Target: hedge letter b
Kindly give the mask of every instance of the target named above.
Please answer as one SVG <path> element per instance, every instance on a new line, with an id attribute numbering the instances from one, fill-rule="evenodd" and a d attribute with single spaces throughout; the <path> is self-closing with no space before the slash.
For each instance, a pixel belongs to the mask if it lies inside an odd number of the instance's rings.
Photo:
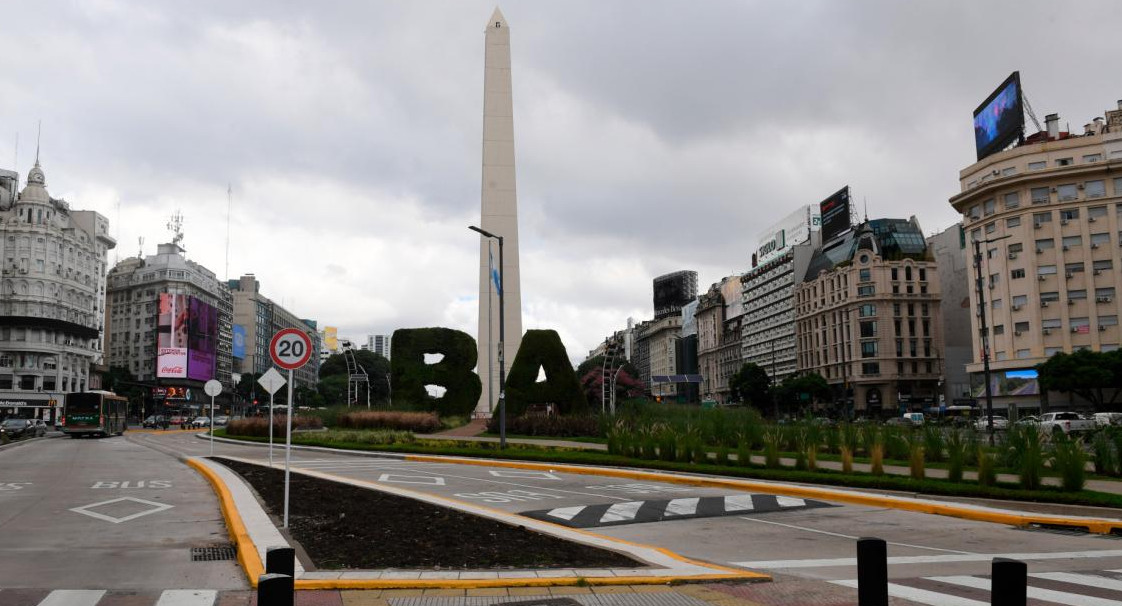
<path id="1" fill-rule="evenodd" d="M 481 380 L 474 370 L 477 359 L 476 340 L 464 332 L 446 328 L 397 329 L 393 334 L 391 344 L 392 397 L 394 405 L 414 405 L 422 403 L 443 415 L 470 415 L 474 410 L 482 392 Z M 428 394 L 425 385 L 436 385 L 446 388 L 446 393 L 440 398 L 434 398 Z M 442 354 L 444 359 L 434 364 L 425 364 L 424 354 Z"/>

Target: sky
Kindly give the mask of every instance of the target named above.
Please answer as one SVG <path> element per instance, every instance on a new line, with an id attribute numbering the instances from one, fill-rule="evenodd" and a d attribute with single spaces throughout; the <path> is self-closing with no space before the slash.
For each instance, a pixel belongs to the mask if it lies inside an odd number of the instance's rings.
<path id="1" fill-rule="evenodd" d="M 652 278 L 681 269 L 697 270 L 701 292 L 723 277 L 747 272 L 761 232 L 802 205 L 816 203 L 848 184 L 859 216 L 916 218 L 927 234 L 943 231 L 959 219 L 946 201 L 960 189 L 957 173 L 975 160 L 971 112 L 1015 69 L 1039 120 L 1054 112 L 1075 131 L 1122 99 L 1115 38 L 1104 25 L 1122 22 L 1122 4 L 1114 1 L 1058 3 L 1034 0 L 900 2 L 895 0 L 813 1 L 524 0 L 500 5 L 511 33 L 523 329 L 557 329 L 574 363 L 628 321 L 652 318 Z M 466 228 L 480 220 L 484 29 L 496 4 L 472 0 L 359 2 L 266 0 L 171 2 L 108 0 L 25 0 L 5 4 L 0 51 L 0 168 L 19 170 L 23 182 L 35 159 L 36 134 L 41 121 L 40 158 L 51 195 L 106 216 L 119 245 L 109 255 L 109 265 L 171 240 L 168 219 L 180 210 L 187 256 L 225 278 L 254 272 L 265 296 L 356 341 L 402 328 L 444 326 L 476 334 L 479 236 Z"/>

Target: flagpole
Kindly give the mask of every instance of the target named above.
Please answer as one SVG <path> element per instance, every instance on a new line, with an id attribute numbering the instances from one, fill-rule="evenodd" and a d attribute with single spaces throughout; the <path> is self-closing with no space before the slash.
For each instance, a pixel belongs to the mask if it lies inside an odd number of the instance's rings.
<path id="1" fill-rule="evenodd" d="M 494 393 L 493 389 L 494 379 L 494 369 L 493 365 L 494 359 L 492 319 L 493 281 L 491 277 L 494 273 L 493 258 L 492 251 L 493 247 L 491 239 L 488 239 L 489 257 L 488 298 L 488 389 L 487 393 L 488 399 L 488 414 L 493 416 L 494 410 Z"/>

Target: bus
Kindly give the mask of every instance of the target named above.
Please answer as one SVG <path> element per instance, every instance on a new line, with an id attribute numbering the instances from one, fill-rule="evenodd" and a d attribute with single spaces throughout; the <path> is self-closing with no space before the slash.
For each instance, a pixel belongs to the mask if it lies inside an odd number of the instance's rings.
<path id="1" fill-rule="evenodd" d="M 63 418 L 62 417 L 63 432 L 71 438 L 77 438 L 84 435 L 89 435 L 103 437 L 113 435 L 121 435 L 125 432 L 127 425 L 128 400 L 111 392 L 94 390 L 86 392 L 70 393 L 65 396 Z"/>

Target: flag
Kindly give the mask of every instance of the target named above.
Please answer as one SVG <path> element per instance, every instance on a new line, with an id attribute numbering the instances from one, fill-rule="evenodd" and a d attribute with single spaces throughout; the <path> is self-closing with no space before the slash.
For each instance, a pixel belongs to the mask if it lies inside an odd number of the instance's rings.
<path id="1" fill-rule="evenodd" d="M 495 266 L 493 255 L 489 246 L 489 265 L 491 277 L 496 289 L 496 292 L 501 295 L 502 293 L 502 288 L 499 271 Z"/>

